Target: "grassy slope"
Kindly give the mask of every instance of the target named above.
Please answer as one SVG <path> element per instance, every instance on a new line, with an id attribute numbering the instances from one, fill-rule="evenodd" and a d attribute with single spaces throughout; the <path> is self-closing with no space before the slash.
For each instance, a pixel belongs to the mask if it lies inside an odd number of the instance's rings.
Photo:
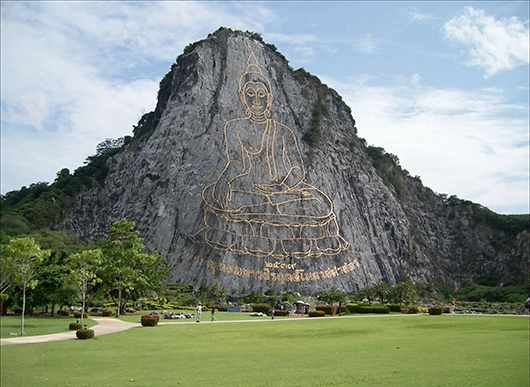
<path id="1" fill-rule="evenodd" d="M 529 380 L 529 318 L 520 316 L 463 316 L 396 315 L 392 316 L 319 318 L 287 321 L 266 319 L 263 323 L 222 323 L 178 324 L 139 328 L 90 340 L 6 346 L 2 348 L 1 386 L 84 386 L 95 385 L 130 386 L 189 386 L 204 385 L 227 386 L 396 386 L 528 386 Z"/>

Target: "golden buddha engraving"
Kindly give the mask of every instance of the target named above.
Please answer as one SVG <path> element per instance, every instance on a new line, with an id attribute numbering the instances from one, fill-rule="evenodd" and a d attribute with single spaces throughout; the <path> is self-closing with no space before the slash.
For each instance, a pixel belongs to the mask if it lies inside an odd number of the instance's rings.
<path id="1" fill-rule="evenodd" d="M 332 201 L 321 191 L 306 182 L 303 162 L 296 137 L 291 129 L 270 118 L 273 96 L 269 80 L 263 73 L 257 62 L 255 55 L 250 53 L 246 70 L 239 79 L 239 98 L 245 110 L 245 117 L 228 120 L 224 127 L 224 137 L 226 164 L 216 181 L 204 188 L 202 195 L 204 214 L 204 227 L 190 238 L 198 243 L 206 243 L 215 249 L 228 250 L 238 254 L 245 254 L 261 257 L 286 258 L 314 258 L 323 255 L 334 255 L 349 248 L 349 244 L 340 236 Z"/>

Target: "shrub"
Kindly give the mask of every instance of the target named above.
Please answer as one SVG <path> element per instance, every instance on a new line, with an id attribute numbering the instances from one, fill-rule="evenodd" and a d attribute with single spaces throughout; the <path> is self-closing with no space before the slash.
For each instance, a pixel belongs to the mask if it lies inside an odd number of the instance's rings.
<path id="1" fill-rule="evenodd" d="M 269 314 L 271 308 L 269 304 L 261 303 L 255 303 L 257 304 L 252 304 L 252 311 L 255 312 L 261 312 L 265 314 Z"/>
<path id="2" fill-rule="evenodd" d="M 401 312 L 402 308 L 403 307 L 399 304 L 389 304 L 387 305 L 391 312 Z"/>
<path id="3" fill-rule="evenodd" d="M 289 311 L 285 310 L 275 310 L 275 316 L 287 316 L 289 315 Z"/>
<path id="4" fill-rule="evenodd" d="M 64 310 L 62 309 L 57 312 L 62 316 L 70 316 L 70 312 L 68 310 Z"/>
<path id="5" fill-rule="evenodd" d="M 346 305 L 346 307 L 349 313 L 354 313 L 356 308 L 358 307 L 358 304 L 354 303 L 350 303 Z"/>
<path id="6" fill-rule="evenodd" d="M 415 314 L 419 313 L 419 308 L 416 306 L 412 306 L 408 308 L 406 313 L 409 314 Z"/>
<path id="7" fill-rule="evenodd" d="M 77 311 L 73 313 L 74 317 L 76 318 L 80 318 L 81 316 L 81 312 L 80 312 Z M 85 311 L 83 314 L 83 318 L 88 318 L 88 315 Z"/>
<path id="8" fill-rule="evenodd" d="M 213 307 L 219 311 L 222 312 L 227 312 L 228 310 L 228 305 L 215 304 L 211 306 Z"/>
<path id="9" fill-rule="evenodd" d="M 107 309 L 103 309 L 102 312 L 101 311 L 103 317 L 107 317 L 112 315 L 112 314 L 111 310 Z"/>
<path id="10" fill-rule="evenodd" d="M 94 337 L 94 330 L 88 329 L 78 329 L 76 333 L 76 337 L 79 339 L 85 340 L 88 339 L 93 339 Z"/>
<path id="11" fill-rule="evenodd" d="M 357 313 L 374 313 L 374 306 L 364 305 L 359 305 L 354 311 Z"/>
<path id="12" fill-rule="evenodd" d="M 321 310 L 316 310 L 314 311 L 309 311 L 308 315 L 310 316 L 308 317 L 323 317 L 325 316 L 325 312 Z"/>
<path id="13" fill-rule="evenodd" d="M 428 309 L 428 313 L 431 315 L 441 315 L 443 311 L 443 307 L 431 307 L 429 308 Z"/>
<path id="14" fill-rule="evenodd" d="M 333 314 L 342 313 L 346 312 L 347 310 L 348 309 L 344 306 L 339 307 L 339 306 L 319 305 L 315 306 L 316 310 L 322 311 L 326 314 L 327 314 L 331 315 L 333 310 Z"/>
<path id="15" fill-rule="evenodd" d="M 145 315 L 141 317 L 141 325 L 144 326 L 157 326 L 159 321 L 159 316 L 157 315 Z"/>
<path id="16" fill-rule="evenodd" d="M 373 313 L 379 313 L 381 314 L 390 313 L 390 308 L 386 306 L 374 306 L 373 309 Z"/>
<path id="17" fill-rule="evenodd" d="M 82 324 L 80 323 L 70 323 L 69 326 L 69 330 L 78 330 L 83 328 Z"/>

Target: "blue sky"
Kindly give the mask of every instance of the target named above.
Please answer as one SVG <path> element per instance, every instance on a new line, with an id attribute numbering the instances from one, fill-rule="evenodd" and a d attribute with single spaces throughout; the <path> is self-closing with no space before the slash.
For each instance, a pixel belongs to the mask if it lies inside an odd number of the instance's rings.
<path id="1" fill-rule="evenodd" d="M 274 44 L 295 69 L 302 67 L 339 92 L 352 110 L 360 137 L 398 156 L 402 166 L 434 191 L 474 201 L 500 213 L 529 213 L 529 1 L 523 1 L 412 1 L 408 2 L 354 1 L 166 2 L 31 2 L 2 0 L 1 5 L 1 189 L 2 194 L 36 182 L 53 182 L 57 172 L 63 168 L 76 170 L 104 139 L 130 135 L 141 114 L 154 110 L 159 82 L 186 45 L 204 38 L 221 26 L 260 33 L 266 42 Z"/>

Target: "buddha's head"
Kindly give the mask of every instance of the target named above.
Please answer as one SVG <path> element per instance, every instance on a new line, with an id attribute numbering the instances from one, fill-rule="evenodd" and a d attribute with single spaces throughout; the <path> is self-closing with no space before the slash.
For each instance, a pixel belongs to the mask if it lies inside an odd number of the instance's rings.
<path id="1" fill-rule="evenodd" d="M 269 118 L 272 101 L 272 96 L 270 82 L 263 74 L 257 63 L 256 58 L 252 52 L 247 62 L 248 64 L 246 72 L 240 77 L 238 94 L 245 109 L 246 115 L 255 119 L 261 119 Z"/>

